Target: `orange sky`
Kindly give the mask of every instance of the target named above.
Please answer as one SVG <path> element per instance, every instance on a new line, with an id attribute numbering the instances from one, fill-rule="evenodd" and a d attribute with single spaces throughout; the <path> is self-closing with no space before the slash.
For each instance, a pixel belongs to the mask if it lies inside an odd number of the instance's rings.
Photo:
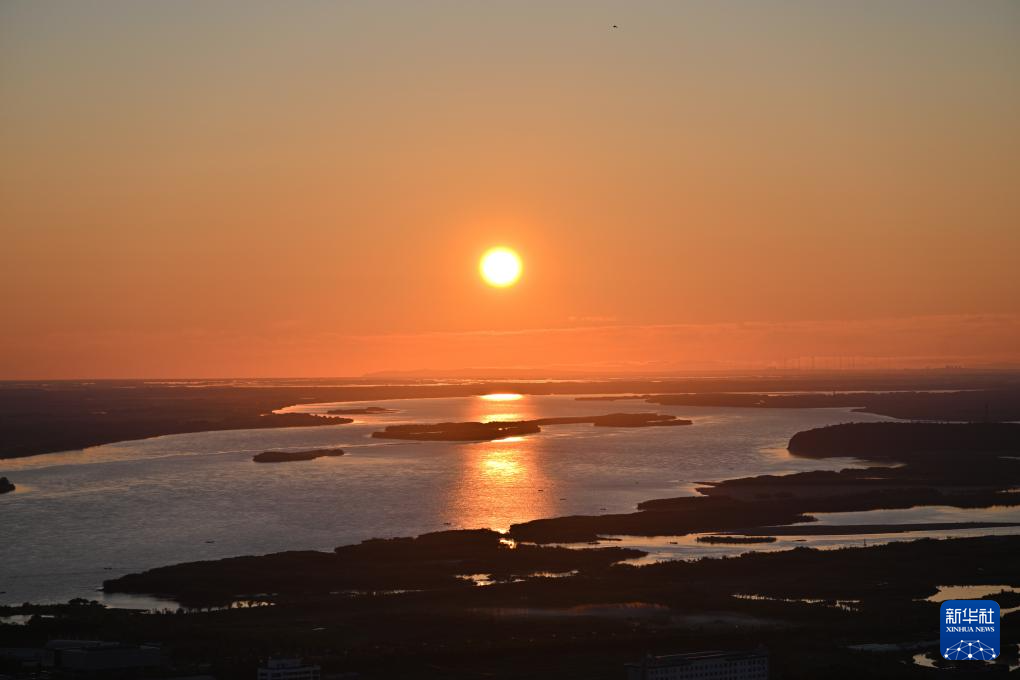
<path id="1" fill-rule="evenodd" d="M 602 2 L 139 3 L 11 2 L 0 4 L 0 378 L 59 377 L 350 375 L 383 370 L 534 367 L 617 371 L 781 365 L 800 356 L 857 356 L 861 365 L 1016 365 L 1020 358 L 1020 5 L 1014 2 Z M 515 287 L 496 291 L 478 280 L 477 257 L 496 243 L 514 246 L 525 259 L 525 275 Z"/>

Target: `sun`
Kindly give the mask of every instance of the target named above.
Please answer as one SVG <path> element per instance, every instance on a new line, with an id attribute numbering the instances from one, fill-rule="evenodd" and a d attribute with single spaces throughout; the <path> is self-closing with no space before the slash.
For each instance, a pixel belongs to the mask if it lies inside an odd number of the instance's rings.
<path id="1" fill-rule="evenodd" d="M 497 287 L 508 287 L 517 282 L 520 277 L 523 268 L 521 259 L 514 250 L 501 246 L 491 248 L 485 252 L 480 261 L 479 268 L 481 276 L 489 285 Z"/>

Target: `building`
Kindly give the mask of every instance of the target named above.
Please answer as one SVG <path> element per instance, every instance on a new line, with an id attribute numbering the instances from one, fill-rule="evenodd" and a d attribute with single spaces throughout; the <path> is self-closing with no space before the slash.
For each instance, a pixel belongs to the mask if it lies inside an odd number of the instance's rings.
<path id="1" fill-rule="evenodd" d="M 639 662 L 626 664 L 628 680 L 766 680 L 768 676 L 768 653 L 763 647 L 754 650 L 738 651 L 709 651 L 657 656 L 648 655 Z"/>
<path id="2" fill-rule="evenodd" d="M 51 640 L 45 647 L 43 665 L 54 668 L 64 677 L 99 678 L 130 678 L 139 677 L 147 670 L 159 667 L 163 661 L 160 646 L 151 644 L 137 646 L 115 642 L 75 640 Z"/>
<path id="3" fill-rule="evenodd" d="M 41 648 L 6 648 L 0 647 L 0 665 L 5 666 L 8 670 L 17 669 L 26 672 L 40 669 L 43 665 L 47 653 Z"/>
<path id="4" fill-rule="evenodd" d="M 257 680 L 321 680 L 321 670 L 319 666 L 303 665 L 302 659 L 270 659 L 266 664 L 257 670 Z"/>
<path id="5" fill-rule="evenodd" d="M 50 640 L 43 648 L 0 648 L 0 660 L 20 665 L 22 671 L 46 669 L 47 677 L 76 678 L 128 679 L 140 677 L 161 665 L 163 660 L 160 646 L 156 644 L 133 645 L 116 642 L 89 640 L 58 640 Z"/>

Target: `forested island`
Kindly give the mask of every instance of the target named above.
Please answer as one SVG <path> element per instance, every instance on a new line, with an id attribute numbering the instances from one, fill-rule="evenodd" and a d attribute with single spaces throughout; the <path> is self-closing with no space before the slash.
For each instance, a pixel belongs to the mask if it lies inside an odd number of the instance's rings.
<path id="1" fill-rule="evenodd" d="M 396 413 L 396 409 L 374 406 L 367 407 L 351 408 L 340 408 L 327 411 L 327 415 L 374 415 Z"/>
<path id="2" fill-rule="evenodd" d="M 752 536 L 730 535 L 707 535 L 697 537 L 695 542 L 710 544 L 751 544 L 774 543 L 777 539 L 773 536 Z"/>
<path id="3" fill-rule="evenodd" d="M 539 433 L 542 426 L 573 424 L 590 424 L 597 427 L 639 427 L 692 425 L 692 421 L 669 415 L 650 413 L 616 413 L 597 416 L 563 417 L 546 418 L 523 421 L 463 422 L 445 422 L 441 423 L 393 425 L 371 435 L 375 438 L 416 440 L 421 441 L 489 441 L 508 437 Z"/>
<path id="4" fill-rule="evenodd" d="M 323 457 L 334 457 L 346 455 L 342 449 L 332 448 L 334 449 L 323 449 L 300 451 L 268 451 L 257 454 L 253 457 L 253 461 L 257 463 L 276 463 L 313 460 Z"/>
<path id="5" fill-rule="evenodd" d="M 387 427 L 383 430 L 372 433 L 373 438 L 410 440 L 419 441 L 489 441 L 511 437 L 539 433 L 542 429 L 536 424 L 525 421 L 518 422 L 475 422 L 393 425 Z"/>
<path id="6" fill-rule="evenodd" d="M 16 489 L 16 485 L 11 482 L 7 477 L 0 477 L 0 494 L 12 492 Z"/>

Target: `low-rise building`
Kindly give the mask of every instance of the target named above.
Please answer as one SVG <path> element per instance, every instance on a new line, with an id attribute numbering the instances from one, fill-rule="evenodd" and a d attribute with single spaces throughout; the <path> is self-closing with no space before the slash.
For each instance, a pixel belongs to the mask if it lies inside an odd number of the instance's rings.
<path id="1" fill-rule="evenodd" d="M 321 680 L 321 668 L 317 665 L 305 665 L 301 659 L 271 659 L 257 671 L 257 680 Z"/>
<path id="2" fill-rule="evenodd" d="M 657 656 L 647 655 L 643 660 L 626 665 L 628 680 L 766 680 L 768 676 L 768 653 L 763 647 L 754 650 L 736 651 L 707 651 Z"/>
<path id="3" fill-rule="evenodd" d="M 139 677 L 144 671 L 161 666 L 162 661 L 161 647 L 153 644 L 133 645 L 116 642 L 80 640 L 50 640 L 43 650 L 42 666 L 55 669 L 62 677 L 89 678 L 130 678 Z"/>

